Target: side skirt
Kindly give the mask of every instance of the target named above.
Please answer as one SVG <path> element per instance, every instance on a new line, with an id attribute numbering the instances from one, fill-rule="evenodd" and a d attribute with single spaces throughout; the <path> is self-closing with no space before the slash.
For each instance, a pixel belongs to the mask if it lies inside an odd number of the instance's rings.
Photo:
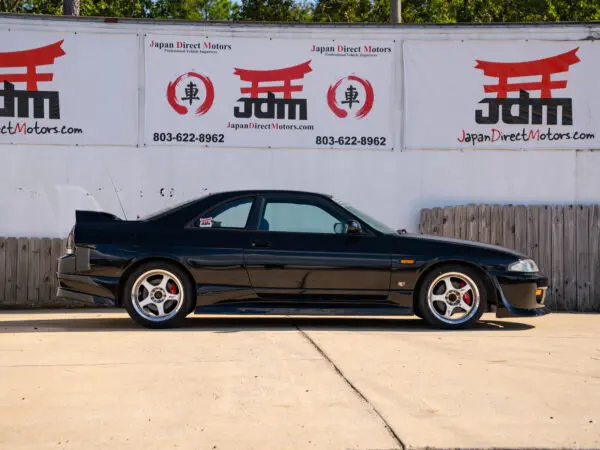
<path id="1" fill-rule="evenodd" d="M 303 308 L 285 307 L 268 307 L 252 306 L 230 305 L 222 305 L 220 306 L 203 306 L 197 307 L 194 311 L 195 314 L 218 314 L 241 315 L 270 315 L 323 316 L 401 316 L 414 315 L 412 308 L 404 307 L 389 307 L 363 308 L 357 307 L 319 308 L 301 307 Z"/>

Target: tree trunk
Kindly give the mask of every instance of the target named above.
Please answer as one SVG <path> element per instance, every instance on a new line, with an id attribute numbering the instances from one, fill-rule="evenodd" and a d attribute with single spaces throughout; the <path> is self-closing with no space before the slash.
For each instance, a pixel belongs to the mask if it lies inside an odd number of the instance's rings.
<path id="1" fill-rule="evenodd" d="M 80 0 L 63 0 L 63 15 L 68 16 L 79 16 L 80 14 Z"/>

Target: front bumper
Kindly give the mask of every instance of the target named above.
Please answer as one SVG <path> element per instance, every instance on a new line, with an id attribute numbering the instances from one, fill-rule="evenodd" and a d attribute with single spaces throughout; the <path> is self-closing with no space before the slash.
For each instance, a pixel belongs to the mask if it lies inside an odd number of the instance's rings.
<path id="1" fill-rule="evenodd" d="M 498 296 L 498 306 L 496 314 L 498 318 L 519 316 L 526 317 L 531 317 L 549 314 L 550 310 L 545 304 L 546 295 L 548 287 L 548 279 L 544 276 L 540 274 L 520 273 L 506 272 L 492 277 Z"/>
<path id="2" fill-rule="evenodd" d="M 77 273 L 76 256 L 72 254 L 67 254 L 59 258 L 57 276 L 58 282 L 57 297 L 73 301 L 100 306 L 116 306 L 115 295 L 118 285 L 118 279 L 106 277 L 101 277 L 84 275 Z"/>

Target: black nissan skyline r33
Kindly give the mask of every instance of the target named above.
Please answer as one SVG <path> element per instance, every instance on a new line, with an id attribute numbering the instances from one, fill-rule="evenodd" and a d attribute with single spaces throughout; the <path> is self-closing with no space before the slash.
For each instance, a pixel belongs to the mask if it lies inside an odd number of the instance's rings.
<path id="1" fill-rule="evenodd" d="M 68 237 L 66 254 L 60 257 L 58 268 L 58 297 L 99 305 L 124 307 L 133 320 L 148 328 L 176 327 L 189 314 L 353 315 L 358 316 L 417 315 L 433 326 L 453 329 L 470 327 L 486 312 L 495 310 L 497 317 L 545 315 L 550 311 L 544 304 L 547 282 L 534 261 L 510 249 L 467 241 L 397 232 L 353 207 L 330 196 L 310 192 L 251 190 L 211 194 L 135 221 L 122 220 L 108 212 L 76 211 L 76 222 Z"/>

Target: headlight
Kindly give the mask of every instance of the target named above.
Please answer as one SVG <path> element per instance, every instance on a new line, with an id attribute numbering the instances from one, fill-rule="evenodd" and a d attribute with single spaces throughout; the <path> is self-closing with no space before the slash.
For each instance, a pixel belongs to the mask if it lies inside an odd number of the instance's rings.
<path id="1" fill-rule="evenodd" d="M 537 265 L 533 260 L 529 259 L 523 259 L 509 265 L 508 270 L 516 272 L 539 272 L 539 269 Z"/>

